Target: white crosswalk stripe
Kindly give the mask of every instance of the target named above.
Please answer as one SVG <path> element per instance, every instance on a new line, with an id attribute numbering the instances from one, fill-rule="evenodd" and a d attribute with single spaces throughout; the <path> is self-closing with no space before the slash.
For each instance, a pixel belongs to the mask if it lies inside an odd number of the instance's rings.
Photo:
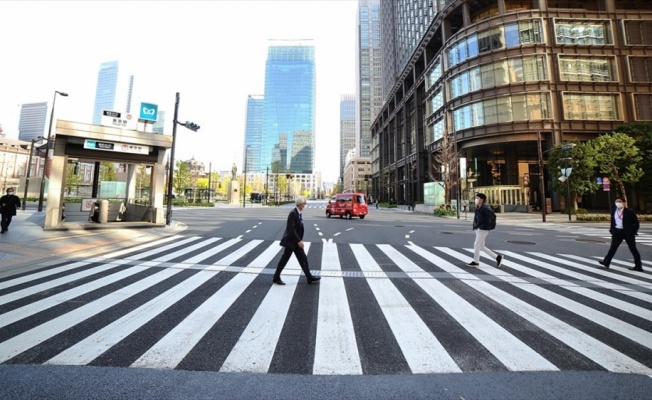
<path id="1" fill-rule="evenodd" d="M 375 363 L 397 365 L 412 374 L 468 372 L 468 357 L 477 356 L 475 371 L 555 371 L 573 368 L 572 361 L 580 364 L 579 368 L 652 375 L 652 274 L 627 270 L 628 263 L 615 260 L 609 270 L 600 267 L 593 258 L 576 255 L 505 251 L 502 269 L 493 268 L 493 259 L 474 270 L 463 266 L 472 250 L 441 247 L 316 243 L 305 243 L 313 273 L 323 276 L 321 282 L 304 289 L 305 278 L 294 256 L 282 274 L 285 286 L 271 285 L 271 277 L 282 248 L 275 241 L 174 236 L 85 260 L 62 263 L 12 277 L 0 278 L 0 363 L 38 363 L 58 365 L 97 365 L 168 369 L 183 368 L 255 373 L 284 372 L 292 362 L 307 364 L 305 373 L 317 375 L 362 375 Z M 385 354 L 371 354 L 365 341 L 380 342 L 391 347 Z M 456 346 L 446 332 L 465 332 L 467 346 Z M 165 325 L 149 343 L 141 334 Z M 305 354 L 286 354 L 279 350 L 297 345 Z M 378 323 L 380 329 L 367 329 L 361 336 L 361 324 Z M 374 322 L 364 315 L 378 315 Z"/>

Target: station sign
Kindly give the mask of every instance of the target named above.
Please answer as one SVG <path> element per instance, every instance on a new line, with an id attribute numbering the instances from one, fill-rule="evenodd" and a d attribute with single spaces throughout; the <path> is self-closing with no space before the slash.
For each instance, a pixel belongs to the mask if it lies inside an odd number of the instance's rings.
<path id="1" fill-rule="evenodd" d="M 103 110 L 100 124 L 103 126 L 113 127 L 122 129 L 137 130 L 137 119 L 133 117 L 130 113 L 114 111 L 110 110 Z"/>
<path id="2" fill-rule="evenodd" d="M 148 122 L 153 123 L 157 121 L 158 113 L 158 105 L 154 104 L 141 102 L 140 107 L 139 122 Z"/>
<path id="3" fill-rule="evenodd" d="M 108 151 L 136 154 L 141 154 L 145 155 L 149 154 L 150 147 L 148 146 L 133 144 L 104 141 L 86 139 L 84 142 L 84 148 L 86 149 Z"/>

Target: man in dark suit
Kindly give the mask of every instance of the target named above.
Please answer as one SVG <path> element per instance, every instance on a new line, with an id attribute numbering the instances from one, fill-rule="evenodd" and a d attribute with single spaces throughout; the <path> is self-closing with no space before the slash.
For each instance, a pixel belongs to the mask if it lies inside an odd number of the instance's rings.
<path id="1" fill-rule="evenodd" d="M 301 212 L 307 203 L 306 197 L 300 196 L 296 198 L 296 207 L 289 213 L 285 230 L 280 243 L 285 249 L 276 269 L 273 279 L 273 283 L 280 285 L 286 285 L 280 278 L 280 275 L 293 253 L 294 253 L 306 277 L 309 284 L 320 280 L 320 276 L 313 276 L 310 272 L 307 257 L 304 250 L 303 236 L 304 230 Z"/>
<path id="2" fill-rule="evenodd" d="M 13 216 L 15 216 L 17 210 L 21 205 L 20 199 L 14 195 L 14 188 L 7 188 L 5 196 L 0 197 L 0 212 L 2 217 L 1 220 L 1 229 L 0 233 L 5 234 L 3 233 L 7 232 Z"/>
<path id="3" fill-rule="evenodd" d="M 615 202 L 615 206 L 612 210 L 611 215 L 611 223 L 610 232 L 612 235 L 612 242 L 608 253 L 603 260 L 598 262 L 605 267 L 609 268 L 610 263 L 622 241 L 625 240 L 634 258 L 635 266 L 628 269 L 638 271 L 643 271 L 642 266 L 641 257 L 636 247 L 635 237 L 637 234 L 640 224 L 635 212 L 631 209 L 626 207 L 624 199 L 620 197 L 616 197 Z"/>

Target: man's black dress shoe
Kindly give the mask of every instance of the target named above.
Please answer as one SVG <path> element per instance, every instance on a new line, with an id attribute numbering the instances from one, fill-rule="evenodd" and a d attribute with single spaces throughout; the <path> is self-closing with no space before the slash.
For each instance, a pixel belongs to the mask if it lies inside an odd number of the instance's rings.
<path id="1" fill-rule="evenodd" d="M 609 265 L 607 264 L 602 260 L 597 262 L 599 262 L 599 264 L 600 264 L 606 268 L 609 268 Z"/>
<path id="2" fill-rule="evenodd" d="M 630 267 L 629 270 L 638 271 L 643 272 L 643 271 L 642 267 Z"/>
<path id="3" fill-rule="evenodd" d="M 307 279 L 307 283 L 310 284 L 314 282 L 318 281 L 322 278 L 319 276 L 313 276 Z"/>
<path id="4" fill-rule="evenodd" d="M 281 285 L 285 285 L 285 283 L 280 279 L 276 280 L 273 280 L 273 283 L 276 284 Z"/>

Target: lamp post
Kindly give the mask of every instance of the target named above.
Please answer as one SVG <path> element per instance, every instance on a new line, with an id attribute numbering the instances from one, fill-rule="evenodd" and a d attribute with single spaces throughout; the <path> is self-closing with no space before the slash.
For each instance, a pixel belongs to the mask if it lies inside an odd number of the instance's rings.
<path id="1" fill-rule="evenodd" d="M 168 190 L 167 197 L 168 199 L 166 221 L 166 225 L 170 225 L 172 213 L 172 191 L 174 166 L 174 156 L 176 137 L 176 129 L 177 125 L 183 126 L 195 132 L 200 129 L 200 126 L 194 123 L 187 121 L 183 123 L 178 122 L 178 110 L 180 99 L 180 95 L 178 91 L 176 95 L 174 116 L 173 123 L 173 139 L 170 154 L 168 182 Z"/>
<path id="2" fill-rule="evenodd" d="M 56 96 L 58 94 L 64 97 L 68 97 L 68 94 L 60 91 L 55 91 L 54 93 L 53 102 L 51 110 L 51 114 L 49 124 L 46 146 L 45 158 L 40 189 L 38 208 L 38 211 L 41 212 L 43 207 L 44 195 L 45 184 L 45 180 L 48 158 L 50 145 L 50 141 L 55 108 Z"/>
<path id="3" fill-rule="evenodd" d="M 246 206 L 246 195 L 247 175 L 247 159 L 249 148 L 252 146 L 248 145 L 247 145 L 245 149 L 244 162 L 244 173 L 243 202 L 243 208 L 247 207 Z"/>
<path id="4" fill-rule="evenodd" d="M 38 138 L 31 139 L 30 153 L 28 162 L 26 170 L 26 174 L 24 194 L 22 205 L 22 210 L 26 210 L 26 204 L 28 191 L 30 174 L 32 163 L 32 158 L 34 146 L 35 142 L 39 140 L 44 139 L 46 139 L 41 136 L 36 137 Z"/>

